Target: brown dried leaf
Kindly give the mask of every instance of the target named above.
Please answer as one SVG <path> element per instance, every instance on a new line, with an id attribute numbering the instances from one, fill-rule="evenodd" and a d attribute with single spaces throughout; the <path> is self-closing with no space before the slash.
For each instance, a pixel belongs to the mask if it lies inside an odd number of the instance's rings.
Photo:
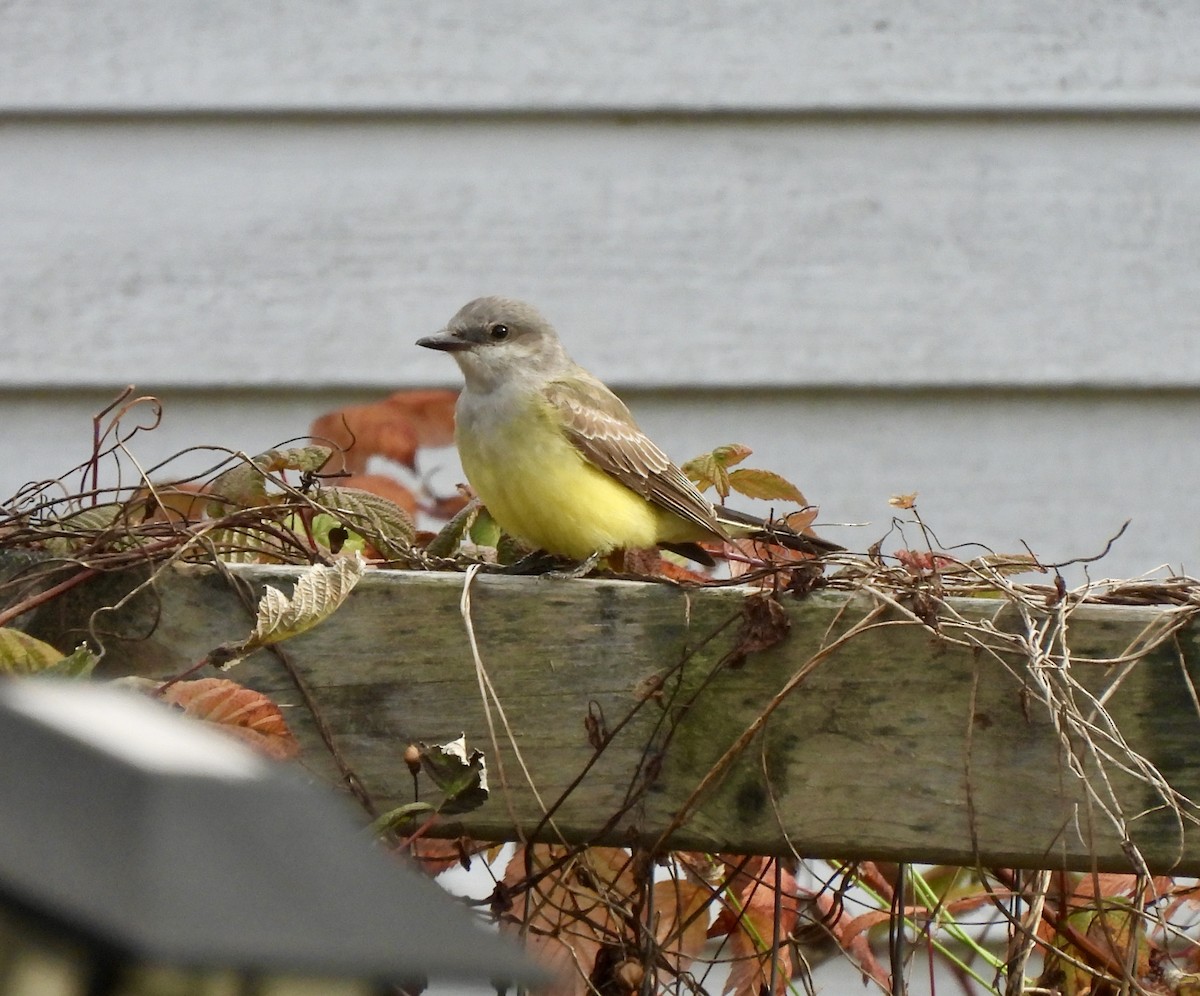
<path id="1" fill-rule="evenodd" d="M 290 759 L 299 753 L 299 745 L 287 726 L 280 709 L 263 694 L 224 678 L 202 678 L 174 683 L 158 694 L 161 699 L 179 707 L 188 715 L 214 725 L 226 734 L 234 737 L 272 758 L 279 760 Z"/>
<path id="2" fill-rule="evenodd" d="M 310 436 L 327 440 L 344 452 L 345 469 L 354 474 L 364 473 L 371 455 L 379 455 L 413 469 L 418 448 L 450 445 L 453 441 L 454 413 L 457 392 L 444 390 L 420 390 L 396 393 L 378 402 L 347 407 L 321 416 L 314 421 L 310 429 Z"/>
<path id="3" fill-rule="evenodd" d="M 707 941 L 709 921 L 705 910 L 714 899 L 712 891 L 707 885 L 674 877 L 656 883 L 653 888 L 653 901 L 656 918 L 655 938 L 673 974 L 677 974 L 687 970 L 691 964 L 701 953 Z"/>
<path id="4" fill-rule="evenodd" d="M 804 506 L 808 504 L 807 500 L 796 486 L 780 475 L 769 470 L 744 468 L 733 471 L 729 474 L 729 483 L 734 490 L 748 497 L 772 501 L 777 500 L 792 502 Z"/>
<path id="5" fill-rule="evenodd" d="M 780 918 L 776 923 L 776 861 L 763 857 L 726 856 L 723 860 L 729 872 L 725 894 L 726 909 L 721 917 L 731 914 L 727 921 L 733 966 L 723 992 L 737 996 L 754 996 L 771 991 L 770 984 L 773 962 L 775 974 L 775 993 L 785 992 L 795 969 L 791 946 L 785 943 L 799 921 L 800 901 L 794 876 L 786 869 L 780 870 Z"/>
<path id="6" fill-rule="evenodd" d="M 874 925 L 862 917 L 850 918 L 845 915 L 845 908 L 830 890 L 820 890 L 814 898 L 817 915 L 836 940 L 839 948 L 846 953 L 865 975 L 874 980 L 884 992 L 892 992 L 890 972 L 879 962 L 871 948 L 866 932 L 862 928 Z M 863 916 L 874 917 L 877 911 Z M 883 913 L 884 920 L 889 914 Z"/>
<path id="7" fill-rule="evenodd" d="M 605 895 L 611 890 L 620 895 L 622 886 L 620 870 L 613 867 L 617 860 L 611 853 L 616 849 L 590 848 L 539 880 L 526 897 L 519 897 L 510 913 L 524 920 L 527 931 L 524 936 L 525 951 L 554 977 L 552 984 L 532 991 L 541 996 L 586 996 L 593 991 L 589 981 L 599 955 L 612 938 L 621 934 L 622 920 Z M 519 848 L 507 867 L 502 883 L 512 890 L 530 873 L 536 875 L 564 855 L 565 848 L 548 845 L 531 845 Z M 507 919 L 501 922 L 501 931 L 516 935 L 522 924 Z M 629 855 L 616 851 L 628 866 Z"/>
<path id="8" fill-rule="evenodd" d="M 723 663 L 732 668 L 741 667 L 749 654 L 768 649 L 783 640 L 790 630 L 790 621 L 786 612 L 771 592 L 763 591 L 746 596 L 742 608 L 743 616 L 734 647 L 724 656 Z"/>
<path id="9" fill-rule="evenodd" d="M 494 846 L 500 846 L 477 841 L 465 836 L 453 839 L 441 839 L 424 836 L 411 842 L 407 852 L 424 874 L 430 877 L 434 877 L 453 867 L 469 867 L 471 856 Z"/>
<path id="10" fill-rule="evenodd" d="M 458 391 L 439 389 L 397 391 L 383 402 L 398 417 L 403 417 L 416 433 L 419 445 L 425 447 L 439 447 L 452 445 L 454 441 L 454 414 Z"/>
<path id="11" fill-rule="evenodd" d="M 625 572 L 650 577 L 664 577 L 676 581 L 697 584 L 703 584 L 711 580 L 709 576 L 665 558 L 657 548 L 639 550 L 627 549 L 621 553 L 620 569 Z"/>
<path id="12" fill-rule="evenodd" d="M 889 505 L 903 509 L 909 509 L 914 508 L 918 492 L 911 492 L 913 493 L 898 494 L 891 496 L 888 501 Z"/>
<path id="13" fill-rule="evenodd" d="M 209 496 L 207 486 L 189 482 L 154 485 L 152 489 L 147 487 L 139 488 L 135 495 L 138 499 L 146 502 L 149 520 L 182 523 L 196 522 L 203 518 Z"/>

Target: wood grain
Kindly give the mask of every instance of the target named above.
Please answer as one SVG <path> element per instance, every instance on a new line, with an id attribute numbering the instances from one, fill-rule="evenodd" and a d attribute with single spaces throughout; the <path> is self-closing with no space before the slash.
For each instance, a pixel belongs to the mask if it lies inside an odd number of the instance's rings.
<path id="1" fill-rule="evenodd" d="M 546 827 L 539 798 L 529 790 L 498 709 L 491 710 L 499 747 L 491 741 L 460 605 L 463 575 L 372 572 L 330 622 L 286 644 L 287 653 L 310 688 L 340 754 L 381 808 L 411 799 L 411 780 L 399 756 L 410 741 L 444 742 L 461 735 L 487 754 L 494 796 L 483 808 L 442 829 L 507 840 L 517 832 L 614 843 L 638 841 L 690 848 L 972 864 L 1129 869 L 1121 835 L 1088 798 L 1029 673 L 1018 657 L 964 650 L 895 614 L 870 617 L 871 626 L 838 643 L 873 610 L 867 599 L 824 594 L 784 604 L 792 629 L 783 643 L 729 667 L 747 592 L 735 589 L 693 591 L 619 581 L 557 582 L 534 578 L 477 577 L 471 588 L 469 615 L 482 661 L 542 803 L 550 806 L 582 774 Z M 1175 789 L 1200 798 L 1200 777 L 1192 760 L 1198 722 L 1175 650 L 1159 650 L 1140 660 L 1118 684 L 1108 705 L 1130 747 L 1151 761 Z M 160 587 L 162 622 L 148 641 L 111 644 L 106 665 L 168 671 L 248 629 L 248 620 L 224 581 L 204 569 L 167 576 Z M 1150 789 L 1107 766 L 1131 838 L 1155 869 L 1200 872 L 1200 846 L 1190 825 L 1183 836 Z M 1108 686 L 1115 672 L 1087 660 L 1114 657 L 1135 645 L 1148 624 L 1163 624 L 1166 610 L 1096 607 L 1076 610 L 1070 623 L 1074 675 L 1093 690 Z M 305 765 L 318 777 L 333 780 L 334 768 L 280 663 L 260 653 L 234 673 L 280 700 L 305 745 Z M 956 635 L 950 616 L 992 621 L 999 632 L 1021 633 L 1026 624 L 994 600 L 955 600 L 941 614 L 943 636 Z M 613 731 L 629 720 L 598 755 L 584 727 L 589 713 Z M 249 583 L 288 586 L 289 569 L 238 569 Z M 1179 643 L 1193 682 L 1200 651 L 1195 631 L 1187 630 Z M 732 763 L 693 799 L 713 765 L 743 737 Z M 1100 782 L 1077 738 L 1071 742 L 1092 785 Z M 70 640 L 63 616 L 37 623 Z M 649 679 L 662 680 L 662 696 L 643 696 Z"/>

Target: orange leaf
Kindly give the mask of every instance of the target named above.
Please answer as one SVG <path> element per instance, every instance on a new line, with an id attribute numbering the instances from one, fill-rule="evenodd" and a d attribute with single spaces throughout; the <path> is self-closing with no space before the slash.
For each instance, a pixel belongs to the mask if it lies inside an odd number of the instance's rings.
<path id="1" fill-rule="evenodd" d="M 159 695 L 162 700 L 179 707 L 188 715 L 212 724 L 227 734 L 236 738 L 274 759 L 282 760 L 297 756 L 299 745 L 287 726 L 279 708 L 263 694 L 224 678 L 202 678 L 174 683 Z"/>
<path id="2" fill-rule="evenodd" d="M 685 566 L 677 564 L 663 557 L 661 551 L 655 548 L 639 550 L 628 549 L 622 552 L 620 568 L 625 572 L 649 577 L 654 576 L 663 577 L 676 581 L 699 584 L 707 583 L 711 578 Z"/>
<path id="3" fill-rule="evenodd" d="M 321 416 L 314 421 L 310 429 L 311 436 L 329 441 L 343 451 L 346 470 L 355 474 L 364 472 L 371 455 L 380 455 L 413 469 L 417 450 L 421 446 L 444 446 L 453 442 L 453 413 L 457 392 L 442 390 L 422 390 L 396 393 L 378 402 L 347 407 Z"/>
<path id="4" fill-rule="evenodd" d="M 768 991 L 774 962 L 775 993 L 786 991 L 794 970 L 792 947 L 785 943 L 797 924 L 800 903 L 796 881 L 790 870 L 781 869 L 778 876 L 781 897 L 779 922 L 775 919 L 776 896 L 776 860 L 760 857 L 721 856 L 730 873 L 726 892 L 733 895 L 728 911 L 734 914 L 735 924 L 730 933 L 730 955 L 734 963 L 724 990 L 737 996 L 753 996 Z"/>
<path id="5" fill-rule="evenodd" d="M 886 968 L 878 961 L 870 947 L 867 935 L 862 929 L 874 925 L 867 919 L 878 915 L 887 920 L 888 914 L 875 911 L 852 919 L 845 915 L 845 908 L 830 890 L 820 890 L 814 899 L 820 921 L 827 927 L 837 942 L 838 946 L 855 962 L 863 973 L 876 981 L 884 992 L 892 991 L 890 974 Z"/>
<path id="6" fill-rule="evenodd" d="M 407 852 L 421 871 L 432 878 L 453 867 L 470 867 L 470 857 L 492 846 L 486 842 L 478 842 L 466 836 L 453 839 L 441 839 L 422 836 L 409 844 Z"/>
<path id="7" fill-rule="evenodd" d="M 705 885 L 674 877 L 657 883 L 653 886 L 653 903 L 656 916 L 656 939 L 675 976 L 684 972 L 701 952 L 706 942 L 708 933 L 708 919 L 706 908 L 713 899 L 712 891 Z"/>
<path id="8" fill-rule="evenodd" d="M 511 912 L 518 920 L 504 919 L 501 924 L 501 931 L 516 934 L 522 917 L 528 929 L 523 938 L 526 952 L 555 978 L 551 985 L 532 992 L 548 996 L 586 996 L 593 991 L 589 980 L 603 946 L 623 929 L 615 911 L 623 904 L 608 902 L 606 885 L 621 875 L 604 871 L 603 865 L 612 863 L 606 854 L 613 849 L 591 848 L 538 879 L 526 897 L 519 897 Z M 506 869 L 502 884 L 514 888 L 531 872 L 536 876 L 561 856 L 566 849 L 549 845 L 532 845 L 518 849 Z M 628 865 L 628 855 L 616 851 Z"/>
<path id="9" fill-rule="evenodd" d="M 767 500 L 783 500 L 806 506 L 808 502 L 798 488 L 780 475 L 768 470 L 743 468 L 730 472 L 729 481 L 733 489 L 748 497 Z"/>

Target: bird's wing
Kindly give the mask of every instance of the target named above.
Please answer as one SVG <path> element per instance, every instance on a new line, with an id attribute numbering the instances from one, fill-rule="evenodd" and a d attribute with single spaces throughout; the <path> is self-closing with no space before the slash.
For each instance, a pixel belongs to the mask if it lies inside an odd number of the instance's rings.
<path id="1" fill-rule="evenodd" d="M 567 438 L 587 460 L 651 502 L 720 537 L 726 535 L 712 506 L 676 465 L 639 429 L 625 405 L 602 383 L 581 370 L 578 375 L 551 381 L 544 388 L 544 396 L 559 417 Z"/>

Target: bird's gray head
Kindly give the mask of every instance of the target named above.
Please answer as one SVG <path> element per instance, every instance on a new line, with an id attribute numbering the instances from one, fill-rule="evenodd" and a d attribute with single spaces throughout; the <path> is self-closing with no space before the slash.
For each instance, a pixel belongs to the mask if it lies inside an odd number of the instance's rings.
<path id="1" fill-rule="evenodd" d="M 441 331 L 418 340 L 417 345 L 449 352 L 460 365 L 469 388 L 488 390 L 515 377 L 535 376 L 539 379 L 562 372 L 572 366 L 552 325 L 534 308 L 525 302 L 503 297 L 492 296 L 475 299 L 460 309 Z"/>

